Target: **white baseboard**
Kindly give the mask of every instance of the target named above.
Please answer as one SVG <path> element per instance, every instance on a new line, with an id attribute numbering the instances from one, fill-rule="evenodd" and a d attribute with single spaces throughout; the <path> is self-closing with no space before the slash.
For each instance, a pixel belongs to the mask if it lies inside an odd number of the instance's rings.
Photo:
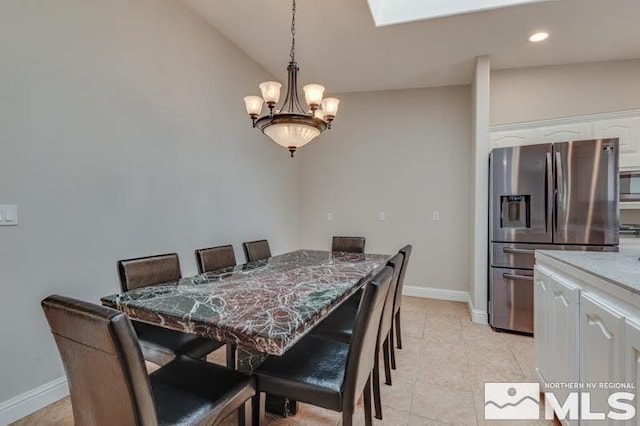
<path id="1" fill-rule="evenodd" d="M 449 290 L 425 287 L 409 286 L 403 286 L 403 295 L 408 296 L 444 300 L 462 302 L 468 302 L 469 298 L 468 292 L 455 290 Z"/>
<path id="2" fill-rule="evenodd" d="M 61 377 L 3 402 L 0 402 L 0 425 L 6 425 L 22 418 L 30 414 L 67 396 L 69 393 L 68 385 L 66 377 Z"/>
<path id="3" fill-rule="evenodd" d="M 468 301 L 468 307 L 472 322 L 475 323 L 488 325 L 488 312 L 485 310 L 479 310 L 474 308 L 472 302 L 471 297 L 469 297 Z"/>
<path id="4" fill-rule="evenodd" d="M 464 291 L 439 289 L 426 287 L 408 286 L 403 286 L 403 295 L 408 296 L 453 301 L 468 303 L 469 312 L 472 322 L 480 324 L 488 324 L 488 316 L 487 311 L 475 309 L 473 307 L 469 293 Z"/>

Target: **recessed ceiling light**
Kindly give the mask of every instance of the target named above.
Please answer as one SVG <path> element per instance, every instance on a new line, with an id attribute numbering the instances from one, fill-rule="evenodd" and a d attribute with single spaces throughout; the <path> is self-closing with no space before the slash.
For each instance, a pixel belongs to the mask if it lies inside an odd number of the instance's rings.
<path id="1" fill-rule="evenodd" d="M 528 39 L 529 42 L 540 42 L 545 40 L 549 37 L 549 33 L 545 32 L 539 32 L 531 35 Z"/>

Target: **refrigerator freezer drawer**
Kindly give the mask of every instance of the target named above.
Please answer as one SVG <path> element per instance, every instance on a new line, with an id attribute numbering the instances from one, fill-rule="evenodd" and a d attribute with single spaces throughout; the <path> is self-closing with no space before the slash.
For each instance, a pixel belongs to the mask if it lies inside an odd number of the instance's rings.
<path id="1" fill-rule="evenodd" d="M 553 250 L 558 248 L 552 245 L 536 244 L 525 244 L 503 243 L 492 243 L 491 258 L 491 266 L 496 267 L 516 269 L 533 269 L 534 265 L 534 250 L 539 249 Z"/>
<path id="2" fill-rule="evenodd" d="M 493 328 L 528 333 L 533 333 L 533 270 L 527 270 L 496 268 L 491 268 L 490 287 L 490 323 Z"/>
<path id="3" fill-rule="evenodd" d="M 609 252 L 618 251 L 618 246 L 596 246 L 564 245 L 536 244 L 516 243 L 491 243 L 491 266 L 494 267 L 516 269 L 533 269 L 534 265 L 534 250 L 560 250 L 583 251 L 596 251 Z"/>

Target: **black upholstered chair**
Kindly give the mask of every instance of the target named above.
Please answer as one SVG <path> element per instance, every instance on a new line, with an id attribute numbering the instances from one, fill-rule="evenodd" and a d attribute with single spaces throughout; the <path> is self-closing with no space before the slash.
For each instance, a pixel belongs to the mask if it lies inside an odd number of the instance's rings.
<path id="1" fill-rule="evenodd" d="M 365 425 L 372 425 L 371 407 L 371 373 L 374 366 L 376 345 L 381 317 L 393 272 L 392 267 L 386 267 L 366 285 L 356 319 L 351 344 L 311 336 L 305 337 L 281 357 L 270 357 L 253 372 L 257 381 L 258 393 L 254 399 L 254 424 L 264 425 L 264 393 L 287 397 L 342 413 L 342 426 L 349 426 L 353 425 L 353 413 L 360 395 L 364 395 Z"/>
<path id="2" fill-rule="evenodd" d="M 168 329 L 134 320 L 132 323 L 137 335 L 145 359 L 158 365 L 165 365 L 179 355 L 185 355 L 197 359 L 201 358 L 224 345 L 220 342 L 191 334 Z M 128 291 L 137 288 L 177 281 L 181 278 L 181 272 L 178 255 L 174 253 L 118 261 L 117 263 L 122 291 Z"/>
<path id="3" fill-rule="evenodd" d="M 243 244 L 243 248 L 247 262 L 251 262 L 259 260 L 267 259 L 271 257 L 271 253 L 268 241 L 266 240 L 256 240 L 258 241 L 244 242 Z"/>
<path id="4" fill-rule="evenodd" d="M 220 246 L 195 250 L 197 265 L 199 273 L 201 273 L 218 270 L 224 268 L 236 266 L 236 260 L 234 250 L 232 245 Z"/>
<path id="5" fill-rule="evenodd" d="M 392 322 L 394 311 L 394 299 L 404 255 L 399 252 L 389 260 L 387 265 L 393 268 L 393 274 L 381 319 L 378 338 L 376 346 L 376 354 L 378 354 L 382 348 L 385 371 L 385 384 L 392 385 L 390 355 L 393 343 L 391 339 Z M 314 330 L 313 335 L 347 343 L 351 341 L 355 326 L 356 312 L 351 304 L 345 303 L 337 309 Z M 376 418 L 382 419 L 381 394 L 379 376 L 379 357 L 376 355 L 373 374 L 373 387 Z"/>
<path id="6" fill-rule="evenodd" d="M 332 242 L 332 251 L 336 252 L 364 253 L 365 249 L 365 237 L 334 236 Z"/>
<path id="7" fill-rule="evenodd" d="M 391 340 L 392 344 L 391 352 L 392 360 L 392 368 L 395 368 L 395 358 L 393 346 L 394 336 L 397 343 L 397 348 L 402 350 L 401 327 L 401 307 L 403 286 L 406 272 L 412 251 L 412 245 L 406 245 L 405 247 L 401 248 L 399 252 L 403 254 L 404 258 L 399 277 L 394 302 L 394 315 L 393 322 L 396 330 L 392 330 Z"/>
<path id="8" fill-rule="evenodd" d="M 68 380 L 74 420 L 75 424 L 100 426 L 123 425 L 205 425 L 216 424 L 236 410 L 241 410 L 245 421 L 251 418 L 251 405 L 249 401 L 255 394 L 255 381 L 253 377 L 224 367 L 183 356 L 178 357 L 148 376 L 137 339 L 128 317 L 119 311 L 85 302 L 60 296 L 52 296 L 42 301 L 42 307 L 59 350 Z"/>

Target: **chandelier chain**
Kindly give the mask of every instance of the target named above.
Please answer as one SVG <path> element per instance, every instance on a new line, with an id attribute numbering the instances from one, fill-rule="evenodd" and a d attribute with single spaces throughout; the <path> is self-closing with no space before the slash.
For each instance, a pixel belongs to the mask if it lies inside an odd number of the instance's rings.
<path id="1" fill-rule="evenodd" d="M 291 62 L 295 62 L 295 26 L 296 20 L 295 22 L 296 8 L 296 0 L 293 0 L 292 5 L 292 17 L 291 28 L 292 42 L 290 54 Z"/>

